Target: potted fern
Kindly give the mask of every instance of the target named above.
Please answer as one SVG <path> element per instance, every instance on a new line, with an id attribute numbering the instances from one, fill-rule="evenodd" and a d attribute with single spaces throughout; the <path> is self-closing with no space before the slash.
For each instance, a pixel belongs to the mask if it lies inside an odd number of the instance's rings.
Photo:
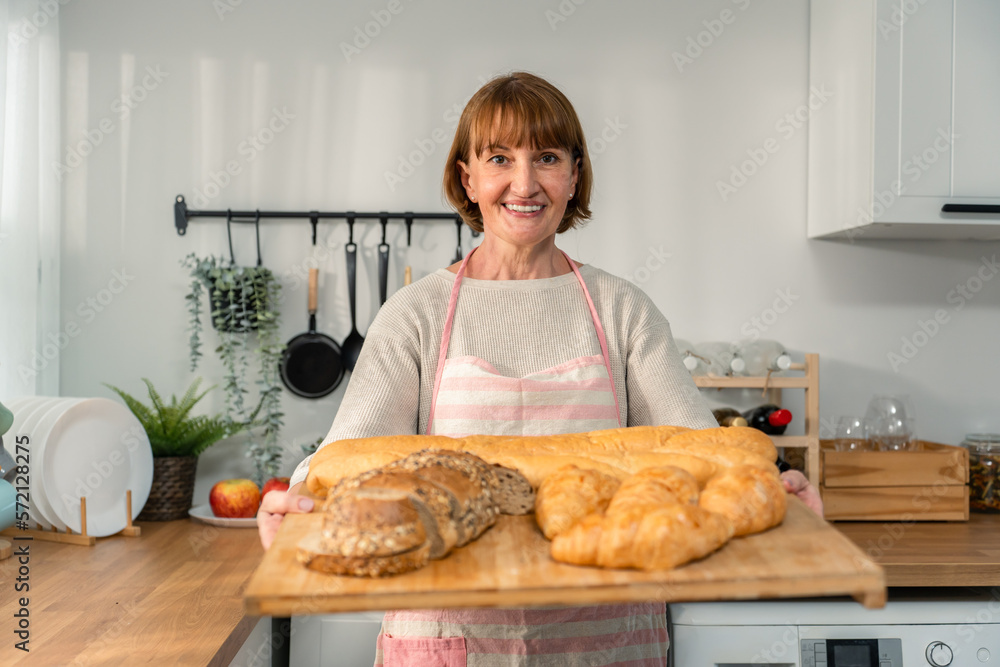
<path id="1" fill-rule="evenodd" d="M 147 387 L 151 405 L 147 405 L 117 387 L 106 384 L 108 388 L 117 393 L 140 422 L 148 436 L 154 457 L 154 477 L 149 497 L 138 518 L 140 520 L 166 521 L 187 517 L 192 502 L 198 456 L 210 446 L 246 428 L 247 424 L 233 421 L 222 415 L 208 416 L 203 415 L 191 416 L 192 409 L 213 387 L 198 393 L 201 378 L 195 379 L 179 401 L 175 395 L 171 396 L 169 403 L 165 402 L 148 379 L 142 378 Z"/>

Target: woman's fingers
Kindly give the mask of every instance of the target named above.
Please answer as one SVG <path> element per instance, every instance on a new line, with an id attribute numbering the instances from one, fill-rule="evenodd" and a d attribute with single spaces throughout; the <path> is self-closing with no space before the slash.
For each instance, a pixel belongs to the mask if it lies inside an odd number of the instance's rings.
<path id="1" fill-rule="evenodd" d="M 820 495 L 817 490 L 801 472 L 796 470 L 790 470 L 781 474 L 781 478 L 787 492 L 795 495 L 819 516 L 823 517 L 823 503 Z"/>
<path id="2" fill-rule="evenodd" d="M 272 543 L 285 514 L 290 513 L 307 513 L 313 509 L 315 503 L 312 499 L 292 493 L 283 491 L 271 491 L 265 495 L 257 514 L 258 531 L 261 542 L 265 550 L 269 548 Z"/>

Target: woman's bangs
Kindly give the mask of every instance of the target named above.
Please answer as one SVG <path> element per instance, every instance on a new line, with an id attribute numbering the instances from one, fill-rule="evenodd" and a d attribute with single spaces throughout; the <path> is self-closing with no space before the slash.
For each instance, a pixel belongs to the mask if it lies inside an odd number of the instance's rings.
<path id="1" fill-rule="evenodd" d="M 561 148 L 572 150 L 575 144 L 569 124 L 564 122 L 558 110 L 549 108 L 542 100 L 515 100 L 485 105 L 475 122 L 473 146 L 477 157 L 486 149 L 492 151 L 502 146 L 509 148 L 528 147 L 534 150 L 541 148 Z"/>

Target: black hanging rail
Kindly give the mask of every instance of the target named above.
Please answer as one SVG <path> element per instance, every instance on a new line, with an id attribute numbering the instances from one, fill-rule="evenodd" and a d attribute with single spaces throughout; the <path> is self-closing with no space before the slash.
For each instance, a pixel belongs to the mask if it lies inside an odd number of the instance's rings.
<path id="1" fill-rule="evenodd" d="M 347 220 L 370 219 L 378 220 L 383 223 L 389 219 L 397 219 L 405 221 L 407 234 L 407 245 L 410 245 L 410 233 L 413 220 L 453 220 L 460 229 L 464 221 L 455 213 L 386 212 L 356 212 L 352 211 L 336 212 L 312 211 L 277 211 L 249 210 L 190 210 L 183 195 L 177 195 L 174 204 L 174 220 L 177 233 L 182 236 L 186 234 L 188 224 L 191 218 L 200 217 L 209 217 L 230 218 L 232 222 L 245 223 L 253 223 L 267 218 L 290 219 L 307 219 L 313 226 L 313 243 L 316 239 L 316 225 L 320 219 L 342 219 Z M 479 233 L 473 230 L 472 234 L 475 238 Z"/>

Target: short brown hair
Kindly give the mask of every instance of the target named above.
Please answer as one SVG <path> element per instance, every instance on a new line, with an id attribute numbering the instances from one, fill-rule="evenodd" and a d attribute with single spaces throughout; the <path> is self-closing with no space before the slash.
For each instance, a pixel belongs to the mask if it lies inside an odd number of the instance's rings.
<path id="1" fill-rule="evenodd" d="M 476 231 L 483 232 L 482 215 L 478 204 L 470 200 L 462 183 L 458 161 L 468 162 L 473 152 L 477 157 L 483 150 L 501 145 L 562 148 L 571 154 L 578 168 L 577 186 L 556 233 L 563 233 L 591 217 L 589 206 L 592 184 L 592 171 L 584 134 L 575 110 L 565 95 L 544 79 L 526 72 L 514 72 L 491 80 L 472 96 L 462 113 L 446 163 L 443 182 L 446 197 L 467 224 Z"/>

